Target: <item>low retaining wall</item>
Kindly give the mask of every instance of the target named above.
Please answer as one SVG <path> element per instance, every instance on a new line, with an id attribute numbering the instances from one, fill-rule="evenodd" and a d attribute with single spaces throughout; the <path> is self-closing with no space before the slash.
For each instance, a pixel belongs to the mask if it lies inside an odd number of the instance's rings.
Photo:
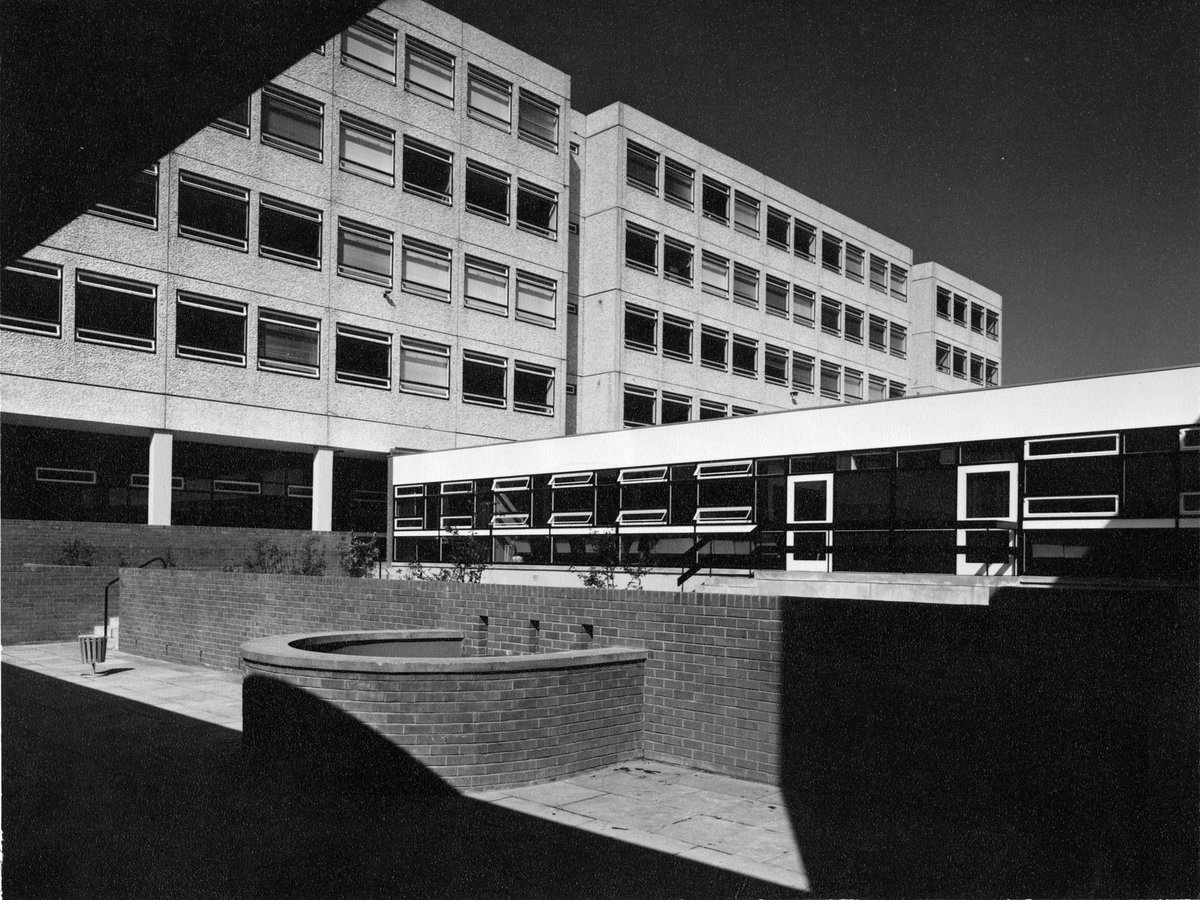
<path id="1" fill-rule="evenodd" d="M 294 648 L 291 643 L 304 635 L 287 635 L 248 642 L 242 649 L 244 671 L 243 744 L 252 765 L 292 765 L 298 758 L 307 767 L 363 765 L 363 741 L 344 723 L 330 725 L 330 707 L 360 723 L 459 789 L 484 789 L 564 777 L 580 771 L 641 756 L 645 650 L 602 649 L 519 656 L 404 659 L 339 655 Z M 328 706 L 312 715 L 304 695 L 321 699 Z"/>
<path id="2" fill-rule="evenodd" d="M 0 569 L 0 643 L 11 644 L 74 640 L 78 634 L 91 634 L 94 627 L 103 624 L 104 586 L 118 575 L 116 567 L 102 566 L 12 565 L 4 564 Z M 119 583 L 110 590 L 109 620 L 119 613 Z"/>

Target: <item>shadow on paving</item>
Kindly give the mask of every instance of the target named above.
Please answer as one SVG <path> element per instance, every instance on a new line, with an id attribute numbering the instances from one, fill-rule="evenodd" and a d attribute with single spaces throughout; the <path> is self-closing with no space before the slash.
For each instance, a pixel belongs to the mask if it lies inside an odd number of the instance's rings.
<path id="1" fill-rule="evenodd" d="M 1200 886 L 1200 748 L 1200 635 L 1195 594 L 1009 589 L 984 607 L 798 599 L 783 606 L 783 791 L 812 887 L 820 895 L 858 896 L 1195 897 Z"/>
<path id="2" fill-rule="evenodd" d="M 3 767 L 4 893 L 6 897 L 321 897 L 395 896 L 450 897 L 707 897 L 800 896 L 797 892 L 698 863 L 532 817 L 460 795 L 406 754 L 342 713 L 302 692 L 271 683 L 247 684 L 246 705 L 267 704 L 285 729 L 286 742 L 259 742 L 245 755 L 237 732 L 6 665 L 2 674 L 4 738 Z"/>

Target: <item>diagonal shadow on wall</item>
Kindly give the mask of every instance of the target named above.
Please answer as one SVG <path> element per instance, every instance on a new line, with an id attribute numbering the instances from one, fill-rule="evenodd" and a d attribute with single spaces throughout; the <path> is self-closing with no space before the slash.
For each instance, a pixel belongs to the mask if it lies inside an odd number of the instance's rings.
<path id="1" fill-rule="evenodd" d="M 1009 589 L 984 607 L 787 598 L 783 605 L 782 732 L 783 790 L 814 892 L 823 896 L 1198 896 L 1200 780 L 1200 664 L 1196 596 L 1190 592 L 1122 593 L 1109 591 Z"/>
<path id="2" fill-rule="evenodd" d="M 2 680 L 5 739 L 3 763 L 4 892 L 13 897 L 322 897 L 395 896 L 448 897 L 677 897 L 798 896 L 796 892 L 719 869 L 521 814 L 458 794 L 408 755 L 347 716 L 300 690 L 275 684 L 252 686 L 248 702 L 270 704 L 287 740 L 243 756 L 240 733 L 5 665 Z"/>

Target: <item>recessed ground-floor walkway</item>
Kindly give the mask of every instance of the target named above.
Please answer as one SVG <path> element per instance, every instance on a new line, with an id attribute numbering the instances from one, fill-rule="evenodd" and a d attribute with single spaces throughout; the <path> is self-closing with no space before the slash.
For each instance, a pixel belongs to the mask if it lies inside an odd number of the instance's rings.
<path id="1" fill-rule="evenodd" d="M 780 792 L 771 786 L 642 759 L 532 786 L 462 795 L 446 789 L 426 796 L 395 795 L 386 784 L 322 786 L 297 771 L 250 776 L 240 763 L 241 674 L 164 662 L 111 651 L 94 678 L 74 642 L 3 647 L 4 888 L 16 896 L 480 896 L 791 896 L 809 887 Z"/>

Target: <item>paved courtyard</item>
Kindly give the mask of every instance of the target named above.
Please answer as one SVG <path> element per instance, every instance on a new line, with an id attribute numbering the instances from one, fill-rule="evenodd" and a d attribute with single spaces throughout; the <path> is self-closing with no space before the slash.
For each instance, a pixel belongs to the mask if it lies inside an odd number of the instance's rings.
<path id="1" fill-rule="evenodd" d="M 232 843 L 220 826 L 222 818 L 237 820 L 236 835 L 264 809 L 277 805 L 268 825 L 251 827 L 254 837 L 239 843 L 238 852 L 262 838 L 276 853 L 251 854 L 210 882 L 214 895 L 316 896 L 329 890 L 326 873 L 302 875 L 317 846 L 329 853 L 329 836 L 310 816 L 315 813 L 335 823 L 348 803 L 360 817 L 338 829 L 347 839 L 360 828 L 370 835 L 354 843 L 370 862 L 339 883 L 342 897 L 406 887 L 445 896 L 487 893 L 509 896 L 619 896 L 651 891 L 667 896 L 787 896 L 809 888 L 780 792 L 776 788 L 649 760 L 637 760 L 538 785 L 434 799 L 404 799 L 408 816 L 375 808 L 371 800 L 317 800 L 311 793 L 247 784 L 237 766 L 242 697 L 240 673 L 180 665 L 111 651 L 94 678 L 74 642 L 3 647 L 0 660 L 26 674 L 15 677 L 7 670 L 4 715 L 6 890 L 26 865 L 45 865 L 47 860 L 22 858 L 22 840 L 49 844 L 65 824 L 35 821 L 64 768 L 80 774 L 102 768 L 85 782 L 98 786 L 106 810 L 121 808 L 140 788 L 137 776 L 207 793 L 207 802 L 194 820 L 206 858 Z M 482 889 L 470 873 L 456 873 L 428 889 L 428 860 L 468 852 L 435 836 L 447 830 L 498 868 Z M 360 847 L 384 841 L 388 829 L 409 835 L 408 872 L 372 869 L 380 859 Z M 196 877 L 187 860 L 195 846 L 185 839 L 163 868 L 179 867 L 182 878 Z M 189 814 L 154 789 L 154 802 L 165 817 Z M 281 821 L 295 823 L 276 848 L 268 833 Z M 588 857 L 606 861 L 616 870 L 584 875 Z M 60 881 L 39 869 L 46 895 L 63 892 Z M 412 820 L 436 816 L 440 824 L 412 831 Z M 95 724 L 72 728 L 68 722 L 76 715 Z M 121 822 L 96 822 L 96 828 L 121 828 Z"/>

